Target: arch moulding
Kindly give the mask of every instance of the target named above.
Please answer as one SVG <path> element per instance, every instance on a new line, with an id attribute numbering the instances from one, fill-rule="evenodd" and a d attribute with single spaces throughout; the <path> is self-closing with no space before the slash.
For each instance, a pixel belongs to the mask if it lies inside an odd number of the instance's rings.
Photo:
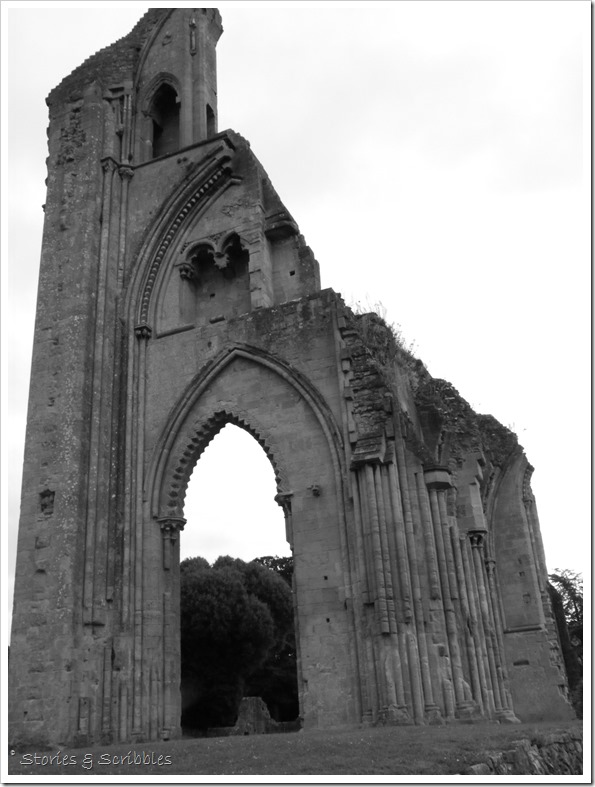
<path id="1" fill-rule="evenodd" d="M 273 466 L 279 493 L 287 492 L 287 473 L 280 461 L 281 451 L 275 450 L 276 438 L 255 420 L 255 415 L 239 409 L 215 411 L 206 421 L 194 422 L 192 416 L 205 390 L 237 359 L 245 359 L 256 363 L 272 371 L 288 384 L 309 406 L 316 418 L 329 446 L 338 490 L 341 489 L 343 440 L 338 426 L 329 408 L 318 391 L 306 377 L 290 365 L 259 348 L 239 344 L 223 351 L 195 376 L 171 411 L 155 448 L 154 457 L 147 472 L 147 489 L 151 490 L 151 515 L 156 518 L 182 515 L 182 507 L 190 475 L 195 464 L 210 441 L 226 423 L 236 424 L 250 433 L 263 448 Z"/>

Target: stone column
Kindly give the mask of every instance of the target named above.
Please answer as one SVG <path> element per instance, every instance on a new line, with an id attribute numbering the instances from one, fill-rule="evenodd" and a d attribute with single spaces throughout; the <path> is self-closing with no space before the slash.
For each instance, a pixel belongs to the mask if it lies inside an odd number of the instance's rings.
<path id="1" fill-rule="evenodd" d="M 449 469 L 440 467 L 431 467 L 424 470 L 424 479 L 429 491 L 431 509 L 435 535 L 442 592 L 443 607 L 449 650 L 457 717 L 464 718 L 474 715 L 475 706 L 465 698 L 462 663 L 459 645 L 457 620 L 454 599 L 458 597 L 448 520 L 446 513 L 446 495 L 452 484 Z"/>
<path id="2" fill-rule="evenodd" d="M 424 708 L 419 655 L 417 644 L 417 634 L 413 603 L 413 594 L 409 558 L 405 528 L 404 512 L 397 468 L 395 462 L 389 462 L 387 470 L 389 492 L 394 525 L 394 538 L 397 570 L 395 576 L 399 578 L 400 600 L 400 606 L 403 622 L 404 631 L 399 633 L 399 649 L 404 672 L 408 669 L 412 711 L 415 722 L 421 724 L 424 720 Z"/>
<path id="3" fill-rule="evenodd" d="M 471 652 L 473 660 L 472 672 L 474 684 L 474 698 L 480 707 L 483 713 L 490 715 L 494 714 L 493 699 L 489 685 L 489 680 L 486 674 L 487 660 L 480 622 L 480 613 L 478 609 L 478 594 L 470 543 L 467 535 L 460 537 L 459 544 L 462 563 L 463 580 L 466 590 L 466 597 L 468 605 L 468 615 L 467 622 L 471 635 Z"/>
<path id="4" fill-rule="evenodd" d="M 485 556 L 486 546 L 486 531 L 470 531 L 469 535 L 471 544 L 481 617 L 481 626 L 485 643 L 487 662 L 486 676 L 490 680 L 496 718 L 502 721 L 511 722 L 518 721 L 512 711 L 504 682 L 502 654 L 500 650 L 497 634 L 497 622 L 493 613 L 493 601 L 487 568 L 489 562 L 492 575 L 494 566 L 493 561 L 487 561 Z"/>
<path id="5" fill-rule="evenodd" d="M 495 631 L 494 647 L 497 675 L 500 688 L 502 707 L 499 717 L 501 722 L 511 722 L 515 723 L 519 721 L 514 713 L 512 700 L 508 684 L 503 637 L 503 630 L 499 599 L 495 574 L 496 568 L 496 561 L 488 556 L 484 561 L 487 578 L 487 592 L 488 604 Z"/>
<path id="6" fill-rule="evenodd" d="M 150 693 L 149 725 L 151 729 L 151 740 L 159 735 L 165 740 L 176 734 L 179 728 L 181 715 L 179 681 L 180 636 L 179 625 L 179 603 L 175 603 L 180 594 L 174 580 L 179 576 L 179 572 L 171 570 L 179 565 L 179 536 L 187 521 L 181 517 L 165 517 L 158 520 L 162 534 L 163 551 L 162 555 L 163 569 L 166 574 L 164 585 L 162 614 L 163 618 L 163 643 L 164 657 L 162 682 L 163 688 L 162 713 L 158 713 L 161 677 L 153 668 Z"/>
<path id="7" fill-rule="evenodd" d="M 362 713 L 362 723 L 367 725 L 374 723 L 374 707 L 377 703 L 376 696 L 376 686 L 373 663 L 370 663 L 364 641 L 366 637 L 366 606 L 372 601 L 368 583 L 369 579 L 366 566 L 363 531 L 362 510 L 357 472 L 353 471 L 350 475 L 353 500 L 355 527 L 355 549 L 357 569 L 356 573 L 357 579 L 354 590 L 354 601 L 356 601 L 355 618 L 360 622 L 359 626 L 361 635 L 357 640 L 358 654 L 358 660 L 360 665 L 360 689 Z"/>
<path id="8" fill-rule="evenodd" d="M 396 532 L 395 515 L 391 499 L 389 467 L 393 462 L 379 466 L 380 487 L 379 494 L 382 498 L 384 523 L 382 530 L 383 544 L 383 552 L 385 556 L 385 570 L 390 580 L 390 593 L 388 599 L 389 614 L 392 628 L 391 643 L 392 672 L 394 676 L 397 708 L 395 713 L 400 723 L 411 723 L 405 692 L 405 684 L 403 676 L 403 647 L 404 625 L 403 616 L 399 607 L 399 588 L 395 530 Z"/>
<path id="9" fill-rule="evenodd" d="M 472 549 L 473 564 L 478 594 L 478 616 L 479 628 L 482 633 L 487 660 L 486 676 L 493 699 L 495 713 L 499 714 L 502 709 L 499 684 L 497 678 L 492 638 L 493 627 L 489 618 L 483 560 L 486 531 L 470 531 L 469 536 Z"/>
<path id="10" fill-rule="evenodd" d="M 138 384 L 135 413 L 136 429 L 136 440 L 134 462 L 132 477 L 133 487 L 132 499 L 133 509 L 133 535 L 132 539 L 133 555 L 132 579 L 134 616 L 133 620 L 134 632 L 133 642 L 132 689 L 133 693 L 131 737 L 135 740 L 139 740 L 145 736 L 143 713 L 144 698 L 143 693 L 143 541 L 144 521 L 143 498 L 144 462 L 144 436 L 146 365 L 147 344 L 152 334 L 151 328 L 146 324 L 138 324 L 133 331 L 138 341 L 137 360 L 137 375 Z"/>
<path id="11" fill-rule="evenodd" d="M 109 248 L 112 212 L 112 197 L 114 174 L 118 165 L 110 156 L 102 160 L 103 180 L 102 210 L 103 220 L 101 229 L 97 270 L 97 295 L 95 317 L 95 336 L 91 354 L 93 387 L 90 418 L 89 459 L 87 490 L 87 504 L 84 553 L 85 557 L 82 594 L 83 620 L 86 625 L 105 625 L 105 587 L 101 593 L 99 566 L 106 563 L 105 556 L 109 510 L 105 500 L 101 499 L 104 486 L 104 479 L 109 477 L 109 468 L 106 463 L 101 437 L 104 417 L 109 417 L 101 404 L 108 399 L 113 372 L 107 368 L 109 362 L 105 339 L 105 327 L 108 321 L 108 310 Z M 98 525 L 97 521 L 98 508 L 106 512 L 106 520 Z"/>
<path id="12" fill-rule="evenodd" d="M 400 641 L 394 587 L 397 574 L 393 574 L 394 548 L 390 547 L 394 540 L 394 514 L 390 492 L 390 480 L 387 468 L 377 461 L 359 461 L 352 476 L 355 522 L 355 552 L 357 563 L 357 576 L 356 591 L 361 601 L 362 637 L 365 643 L 358 650 L 358 657 L 363 668 L 361 680 L 362 711 L 364 724 L 378 722 L 406 724 L 411 722 L 406 702 L 402 666 L 402 649 L 405 643 Z"/>
<path id="13" fill-rule="evenodd" d="M 479 710 L 483 707 L 481 685 L 479 674 L 476 649 L 473 635 L 475 624 L 471 611 L 463 553 L 465 549 L 465 543 L 461 538 L 458 532 L 458 527 L 454 527 L 451 531 L 451 546 L 456 570 L 456 574 L 459 593 L 459 602 L 463 627 L 466 656 L 469 672 L 469 677 L 471 684 L 471 692 Z"/>
<path id="14" fill-rule="evenodd" d="M 441 723 L 441 711 L 436 704 L 434 698 L 424 620 L 424 616 L 419 576 L 420 566 L 417 556 L 411 500 L 411 496 L 407 471 L 407 463 L 404 445 L 402 439 L 397 439 L 395 443 L 399 483 L 403 508 L 407 551 L 410 569 L 409 574 L 411 578 L 415 624 L 417 634 L 416 638 L 422 685 L 425 718 L 431 723 Z M 410 664 L 415 655 L 413 645 L 410 639 Z"/>
<path id="15" fill-rule="evenodd" d="M 128 203 L 128 198 L 130 183 L 134 175 L 134 170 L 129 166 L 121 165 L 118 170 L 121 179 L 120 198 L 120 213 L 117 275 L 118 291 L 122 286 L 124 278 L 124 268 L 126 256 L 127 221 Z M 129 100 L 129 96 L 125 97 Z"/>

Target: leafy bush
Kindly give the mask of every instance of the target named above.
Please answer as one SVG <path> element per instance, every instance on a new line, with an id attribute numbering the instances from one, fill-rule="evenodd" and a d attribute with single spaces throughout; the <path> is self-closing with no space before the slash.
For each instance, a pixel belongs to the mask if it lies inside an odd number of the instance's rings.
<path id="1" fill-rule="evenodd" d="M 293 609 L 291 591 L 280 576 L 261 565 L 221 556 L 212 567 L 202 557 L 182 561 L 180 594 L 181 632 L 182 697 L 183 704 L 182 723 L 184 727 L 203 729 L 214 726 L 232 726 L 235 722 L 240 701 L 245 694 L 249 678 L 263 666 L 269 656 L 285 646 L 293 626 Z"/>

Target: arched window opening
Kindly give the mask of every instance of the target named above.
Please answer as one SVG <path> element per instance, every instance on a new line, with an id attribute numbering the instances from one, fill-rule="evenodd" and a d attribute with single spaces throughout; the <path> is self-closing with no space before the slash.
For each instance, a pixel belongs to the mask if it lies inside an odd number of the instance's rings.
<path id="1" fill-rule="evenodd" d="M 209 728 L 234 726 L 244 697 L 260 697 L 266 705 L 251 699 L 271 715 L 270 732 L 278 723 L 285 723 L 284 729 L 299 729 L 296 652 L 291 585 L 292 562 L 285 534 L 284 513 L 275 500 L 277 491 L 273 469 L 264 451 L 252 436 L 242 429 L 228 423 L 207 447 L 193 471 L 185 498 L 184 513 L 187 523 L 180 539 L 181 579 L 181 650 L 182 726 L 187 734 L 204 735 Z M 233 562 L 220 559 L 223 555 L 238 558 L 246 564 L 262 556 L 280 556 L 274 572 L 262 564 L 254 568 L 257 579 Z M 285 596 L 284 629 L 277 622 L 279 596 L 279 582 Z M 267 575 L 271 583 L 271 619 L 275 621 L 273 629 L 267 621 Z M 250 588 L 250 580 L 264 588 L 264 596 L 255 598 Z M 226 630 L 235 613 L 239 620 Z M 201 607 L 193 618 L 195 599 Z M 238 667 L 236 660 L 245 649 L 250 656 L 241 656 Z M 210 615 L 207 610 L 210 603 L 217 614 Z M 241 630 L 247 620 L 253 620 Z"/>
<path id="2" fill-rule="evenodd" d="M 206 109 L 206 120 L 207 134 L 207 138 L 214 136 L 217 132 L 215 114 L 211 106 L 207 104 Z"/>
<path id="3" fill-rule="evenodd" d="M 179 135 L 180 105 L 175 89 L 167 84 L 163 84 L 156 92 L 151 105 L 150 115 L 152 122 L 152 137 L 153 143 L 152 154 L 154 158 L 174 152 L 179 149 Z"/>
<path id="4" fill-rule="evenodd" d="M 230 236 L 224 247 L 223 252 L 227 264 L 224 270 L 228 271 L 228 278 L 234 277 L 239 275 L 248 268 L 249 256 L 249 252 L 244 248 L 238 235 L 235 233 Z"/>
<path id="5" fill-rule="evenodd" d="M 201 456 L 190 478 L 184 505 L 184 515 L 188 523 L 183 531 L 181 545 L 181 559 L 200 555 L 212 563 L 221 555 L 229 554 L 248 561 L 258 556 L 268 554 L 289 555 L 290 551 L 285 536 L 283 511 L 274 499 L 277 493 L 273 468 L 263 449 L 248 432 L 232 424 L 227 424 L 211 441 Z"/>

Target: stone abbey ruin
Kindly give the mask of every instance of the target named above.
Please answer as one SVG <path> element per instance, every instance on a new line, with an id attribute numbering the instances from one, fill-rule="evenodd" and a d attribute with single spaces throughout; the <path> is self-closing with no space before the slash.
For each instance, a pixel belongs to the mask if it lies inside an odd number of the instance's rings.
<path id="1" fill-rule="evenodd" d="M 246 429 L 264 449 L 272 465 L 295 564 L 294 595 L 300 711 L 305 729 L 358 724 L 425 724 L 474 720 L 527 721 L 573 718 L 556 628 L 546 589 L 546 566 L 530 479 L 532 470 L 514 435 L 490 416 L 476 414 L 449 383 L 434 378 L 396 342 L 389 328 L 375 314 L 355 315 L 332 289 L 321 289 L 318 264 L 247 142 L 234 131 L 218 131 L 215 48 L 222 30 L 219 11 L 210 9 L 150 9 L 127 37 L 89 58 L 51 92 L 47 195 L 27 428 L 10 663 L 9 722 L 12 745 L 66 745 L 166 739 L 180 734 L 179 532 L 184 526 L 184 499 L 189 477 L 205 446 L 229 422 Z"/>

